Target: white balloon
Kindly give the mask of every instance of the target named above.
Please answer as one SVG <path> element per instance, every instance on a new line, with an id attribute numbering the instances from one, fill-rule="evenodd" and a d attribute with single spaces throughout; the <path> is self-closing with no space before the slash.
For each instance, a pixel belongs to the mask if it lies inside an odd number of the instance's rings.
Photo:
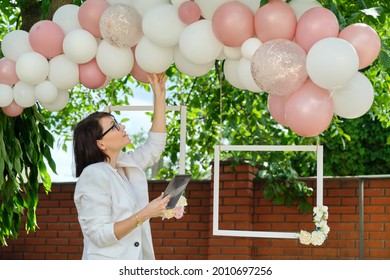
<path id="1" fill-rule="evenodd" d="M 15 84 L 13 89 L 14 95 L 14 99 L 17 104 L 22 107 L 25 108 L 33 106 L 36 102 L 37 100 L 35 97 L 34 90 L 34 86 L 20 81 L 19 82 Z"/>
<path id="2" fill-rule="evenodd" d="M 180 37 L 179 42 L 179 47 L 181 52 L 187 59 L 193 63 L 201 64 L 205 64 L 210 62 L 214 60 L 219 56 L 223 49 L 223 44 L 217 39 L 212 30 L 212 24 L 210 20 L 200 20 L 196 22 L 185 27 Z"/>
<path id="3" fill-rule="evenodd" d="M 11 104 L 13 100 L 13 88 L 9 85 L 4 84 L 0 84 L 0 107 L 5 107 Z"/>
<path id="4" fill-rule="evenodd" d="M 332 97 L 334 105 L 334 110 L 335 114 L 341 117 L 351 119 L 357 118 L 365 114 L 371 107 L 373 103 L 374 99 L 374 90 L 372 85 L 369 79 L 365 75 L 360 72 L 357 72 L 351 81 L 347 84 L 342 87 L 337 89 L 333 92 Z"/>
<path id="5" fill-rule="evenodd" d="M 79 83 L 79 69 L 78 65 L 70 60 L 65 54 L 61 54 L 51 59 L 49 63 L 49 71 L 48 80 L 52 82 L 59 90 L 67 90 L 72 88 Z"/>
<path id="6" fill-rule="evenodd" d="M 153 42 L 163 47 L 170 47 L 176 45 L 179 41 L 180 36 L 186 25 L 180 19 L 178 15 L 178 8 L 172 5 L 168 4 L 160 4 L 148 10 L 143 17 L 142 24 L 142 29 L 145 36 Z"/>
<path id="7" fill-rule="evenodd" d="M 98 46 L 97 42 L 94 36 L 89 32 L 83 29 L 74 29 L 65 35 L 63 43 L 63 50 L 65 55 L 73 62 L 78 64 L 82 64 L 87 62 L 94 58 L 96 54 Z"/>
<path id="8" fill-rule="evenodd" d="M 29 42 L 29 33 L 23 30 L 15 30 L 10 32 L 6 35 L 4 37 L 1 44 L 1 49 L 3 53 L 4 56 L 9 59 L 16 61 L 22 53 L 33 51 L 33 50 Z"/>
<path id="9" fill-rule="evenodd" d="M 141 0 L 133 0 L 133 4 L 134 6 L 140 14 L 142 16 L 151 8 L 160 4 L 170 4 L 170 1 L 168 0 L 147 0 L 149 1 Z"/>
<path id="10" fill-rule="evenodd" d="M 21 81 L 30 84 L 35 84 L 39 83 L 43 81 L 47 78 L 49 71 L 49 63 L 46 58 L 42 55 L 33 51 L 23 53 L 17 60 L 15 68 L 17 75 Z"/>
<path id="11" fill-rule="evenodd" d="M 35 86 L 35 95 L 36 99 L 40 102 L 50 103 L 54 101 L 57 97 L 58 93 L 58 90 L 53 83 L 47 80 L 45 80 Z"/>
<path id="12" fill-rule="evenodd" d="M 178 8 L 184 3 L 189 1 L 191 0 L 171 0 L 172 5 L 173 5 Z"/>
<path id="13" fill-rule="evenodd" d="M 79 6 L 72 4 L 67 4 L 58 8 L 53 15 L 53 17 L 52 21 L 58 24 L 64 32 L 66 34 L 71 31 L 75 29 L 81 29 L 81 26 L 78 19 Z"/>
<path id="14" fill-rule="evenodd" d="M 248 6 L 252 11 L 254 14 L 257 11 L 260 6 L 260 2 L 257 0 L 238 0 L 238 2 L 240 2 Z"/>
<path id="15" fill-rule="evenodd" d="M 135 52 L 135 57 L 138 64 L 143 71 L 151 73 L 160 73 L 166 71 L 170 67 L 173 62 L 174 58 L 174 47 L 162 47 L 152 42 L 146 37 L 144 36 L 137 45 Z"/>
<path id="16" fill-rule="evenodd" d="M 307 54 L 306 63 L 307 72 L 312 81 L 320 87 L 327 89 L 334 89 L 342 86 L 351 81 L 351 80 L 358 71 L 359 63 L 358 55 L 354 47 L 347 41 L 339 38 L 329 37 L 316 42 L 311 48 Z"/>
<path id="17" fill-rule="evenodd" d="M 201 15 L 206 19 L 211 20 L 213 16 L 215 11 L 223 4 L 227 2 L 231 2 L 232 0 L 212 0 L 213 1 L 207 0 L 194 0 L 195 3 L 197 3 L 201 11 Z M 233 0 L 233 1 L 237 1 L 235 0 Z"/>
<path id="18" fill-rule="evenodd" d="M 57 112 L 61 110 L 66 107 L 66 106 L 69 101 L 69 95 L 68 91 L 59 91 L 57 97 L 53 102 L 49 103 L 40 102 L 41 106 L 47 110 Z"/>
<path id="19" fill-rule="evenodd" d="M 318 1 L 314 0 L 292 0 L 288 3 L 290 6 L 294 11 L 298 21 L 302 15 L 303 14 L 307 11 L 312 8 L 319 7 L 323 7 Z"/>
<path id="20" fill-rule="evenodd" d="M 257 38 L 252 38 L 245 40 L 241 47 L 241 52 L 242 56 L 250 60 L 251 60 L 254 54 L 257 50 L 262 44 L 262 42 Z"/>
<path id="21" fill-rule="evenodd" d="M 238 74 L 239 69 L 238 71 L 239 60 L 227 59 L 226 59 L 223 66 L 224 70 L 225 77 L 228 82 L 233 86 L 239 89 L 246 89 L 244 85 L 240 82 Z"/>
<path id="22" fill-rule="evenodd" d="M 239 60 L 238 67 L 238 78 L 240 82 L 244 87 L 246 89 L 253 92 L 263 92 L 263 91 L 256 83 L 253 78 L 251 71 L 251 60 L 248 59 L 244 57 L 243 57 Z"/>
<path id="23" fill-rule="evenodd" d="M 241 58 L 242 57 L 241 52 L 241 48 L 239 47 L 234 47 L 224 46 L 223 49 L 224 54 L 225 52 L 226 57 L 232 59 L 237 60 Z"/>
<path id="24" fill-rule="evenodd" d="M 206 74 L 213 68 L 215 60 L 206 64 L 195 64 L 186 59 L 181 53 L 179 48 L 177 46 L 175 49 L 174 58 L 175 64 L 178 70 L 182 73 L 189 76 L 196 77 L 202 76 Z"/>
<path id="25" fill-rule="evenodd" d="M 99 67 L 102 72 L 107 76 L 113 78 L 121 78 L 129 74 L 134 64 L 134 58 L 131 48 L 119 48 L 112 45 L 108 42 L 104 40 L 99 44 L 96 56 L 96 60 Z"/>

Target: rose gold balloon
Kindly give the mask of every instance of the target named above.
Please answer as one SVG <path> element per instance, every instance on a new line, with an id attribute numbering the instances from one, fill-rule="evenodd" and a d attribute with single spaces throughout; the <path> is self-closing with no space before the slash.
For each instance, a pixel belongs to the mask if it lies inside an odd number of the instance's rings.
<path id="1" fill-rule="evenodd" d="M 78 13 L 78 19 L 81 27 L 91 33 L 96 38 L 102 38 L 100 30 L 100 20 L 103 13 L 110 5 L 107 1 L 103 0 L 86 0 L 80 7 Z"/>
<path id="2" fill-rule="evenodd" d="M 348 26 L 340 32 L 338 37 L 347 41 L 353 45 L 357 52 L 359 57 L 359 70 L 368 66 L 376 59 L 380 52 L 381 44 L 380 37 L 374 29 L 368 25 L 363 23 L 357 23 Z"/>
<path id="3" fill-rule="evenodd" d="M 9 85 L 13 85 L 19 81 L 19 79 L 16 73 L 16 62 L 12 60 L 6 58 L 2 58 L 0 61 L 0 83 Z"/>
<path id="4" fill-rule="evenodd" d="M 283 39 L 292 40 L 294 37 L 297 21 L 295 13 L 293 9 L 289 5 L 284 2 L 280 1 L 273 1 L 259 8 L 256 12 L 254 16 L 254 24 L 256 36 L 264 43 L 265 42 L 276 39 Z"/>
<path id="5" fill-rule="evenodd" d="M 104 74 L 97 65 L 96 58 L 94 58 L 88 62 L 83 64 L 79 64 L 79 75 L 80 83 L 86 87 L 87 88 L 92 89 L 96 89 L 101 87 L 105 82 L 107 77 Z"/>
<path id="6" fill-rule="evenodd" d="M 51 58 L 57 56 L 63 52 L 63 43 L 65 34 L 61 27 L 56 23 L 49 20 L 41 20 L 32 26 L 29 32 L 29 41 L 31 46 L 34 51 L 42 55 L 47 58 Z"/>
<path id="7" fill-rule="evenodd" d="M 221 5 L 214 13 L 212 20 L 212 28 L 215 35 L 220 42 L 227 46 L 232 47 L 240 47 L 244 41 L 254 36 L 254 31 L 253 18 L 254 16 L 252 10 L 247 6 L 240 2 L 235 2 L 231 1 Z"/>
<path id="8" fill-rule="evenodd" d="M 298 21 L 296 28 L 295 38 L 295 42 L 303 48 L 307 53 L 314 44 L 322 39 L 330 37 L 337 37 L 339 32 L 339 24 L 336 16 L 329 10 L 325 8 L 321 7 L 316 7 L 311 9 L 310 9 L 303 14 Z"/>
<path id="9" fill-rule="evenodd" d="M 3 113 L 10 117 L 14 117 L 18 116 L 23 112 L 24 108 L 20 106 L 14 101 L 11 104 L 5 107 L 2 107 L 2 111 L 5 112 Z"/>
<path id="10" fill-rule="evenodd" d="M 200 8 L 197 3 L 196 3 L 192 1 L 187 1 L 182 3 L 179 7 L 178 11 L 178 15 L 181 21 L 186 24 L 190 24 L 195 22 L 200 19 L 201 15 L 201 11 Z"/>
<path id="11" fill-rule="evenodd" d="M 306 137 L 311 137 L 316 136 L 323 132 L 328 127 L 332 120 L 334 111 L 333 101 L 331 100 L 329 90 L 324 89 L 317 86 L 309 79 L 307 79 L 303 86 L 293 93 L 291 95 L 285 105 L 285 114 L 288 125 L 296 134 Z"/>

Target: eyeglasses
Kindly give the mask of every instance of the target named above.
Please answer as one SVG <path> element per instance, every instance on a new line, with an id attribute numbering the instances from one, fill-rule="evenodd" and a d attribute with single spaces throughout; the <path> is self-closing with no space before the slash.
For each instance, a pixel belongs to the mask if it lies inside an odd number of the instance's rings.
<path id="1" fill-rule="evenodd" d="M 117 122 L 116 119 L 113 119 L 114 123 L 111 127 L 102 134 L 98 139 L 101 139 L 109 132 L 114 128 L 116 128 L 119 132 L 120 128 L 120 123 Z"/>

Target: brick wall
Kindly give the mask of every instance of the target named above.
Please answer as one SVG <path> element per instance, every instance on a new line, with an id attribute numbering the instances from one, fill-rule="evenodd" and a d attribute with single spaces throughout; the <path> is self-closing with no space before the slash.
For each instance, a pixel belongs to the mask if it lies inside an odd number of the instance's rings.
<path id="1" fill-rule="evenodd" d="M 219 236 L 212 235 L 213 180 L 191 181 L 186 194 L 189 203 L 184 218 L 177 220 L 151 219 L 156 259 L 332 259 L 390 259 L 390 179 L 333 178 L 324 180 L 324 204 L 330 207 L 328 224 L 331 229 L 327 240 L 321 247 L 302 245 L 295 239 L 285 239 Z M 220 185 L 219 228 L 225 230 L 285 231 L 296 232 L 302 229 L 312 231 L 314 227 L 311 215 L 300 215 L 294 207 L 276 206 L 264 199 L 262 193 L 264 182 L 254 180 L 255 169 L 246 165 L 238 166 L 233 172 L 227 164 L 221 164 Z M 27 234 L 21 229 L 18 240 L 8 240 L 8 247 L 0 247 L 0 259 L 80 259 L 82 252 L 82 238 L 73 201 L 74 183 L 59 183 L 52 186 L 52 191 L 47 195 L 41 192 L 37 213 L 38 231 Z M 359 214 L 359 185 L 364 184 L 364 227 L 364 234 L 360 237 Z M 167 182 L 155 181 L 150 183 L 152 199 L 166 188 Z M 306 182 L 315 189 L 315 181 L 310 179 Z"/>

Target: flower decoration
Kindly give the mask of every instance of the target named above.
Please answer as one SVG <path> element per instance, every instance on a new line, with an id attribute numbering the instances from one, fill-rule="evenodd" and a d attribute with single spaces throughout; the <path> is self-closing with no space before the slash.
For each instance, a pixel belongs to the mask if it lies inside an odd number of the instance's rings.
<path id="1" fill-rule="evenodd" d="M 308 245 L 312 244 L 316 246 L 320 246 L 325 241 L 330 230 L 329 226 L 327 225 L 328 213 L 328 207 L 321 205 L 313 208 L 313 222 L 315 223 L 316 229 L 310 233 L 309 231 L 301 230 L 297 235 L 297 236 L 302 244 Z"/>
<path id="2" fill-rule="evenodd" d="M 182 218 L 185 212 L 185 206 L 187 206 L 187 200 L 185 196 L 183 195 L 182 194 L 176 205 L 174 208 L 165 210 L 162 217 L 163 221 L 165 219 L 170 219 L 174 217 L 177 219 L 178 219 Z"/>

